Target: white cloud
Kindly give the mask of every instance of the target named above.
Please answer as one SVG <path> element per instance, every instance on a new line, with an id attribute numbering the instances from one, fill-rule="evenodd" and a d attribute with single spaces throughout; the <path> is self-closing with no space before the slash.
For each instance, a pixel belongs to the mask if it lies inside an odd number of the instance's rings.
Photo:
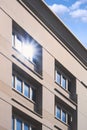
<path id="1" fill-rule="evenodd" d="M 71 4 L 73 5 L 69 8 L 74 10 L 76 9 L 79 9 L 81 5 L 86 4 L 87 2 L 87 0 L 78 0 L 73 4 Z"/>
<path id="2" fill-rule="evenodd" d="M 49 6 L 52 11 L 58 15 L 63 14 L 67 12 L 69 12 L 69 11 L 68 7 L 67 7 L 63 5 L 54 4 L 51 6 Z"/>
<path id="3" fill-rule="evenodd" d="M 87 22 L 87 7 L 86 9 L 87 5 L 84 3 L 87 3 L 87 0 L 78 0 L 73 4 L 71 5 L 73 6 L 68 7 L 64 5 L 60 4 L 54 4 L 49 6 L 49 7 L 55 14 L 59 16 L 63 16 L 63 15 L 67 14 L 74 19 L 77 19 L 78 21 L 78 19 L 84 22 Z M 84 9 L 83 9 L 81 5 L 84 5 Z"/>
<path id="4" fill-rule="evenodd" d="M 82 3 L 81 1 L 77 1 L 73 4 L 72 5 L 70 8 L 70 9 L 74 10 L 79 8 Z"/>
<path id="5" fill-rule="evenodd" d="M 75 18 L 80 19 L 84 22 L 87 22 L 87 10 L 83 9 L 79 9 L 75 10 L 69 13 L 72 18 Z"/>
<path id="6" fill-rule="evenodd" d="M 87 0 L 78 0 L 73 4 L 72 5 L 70 8 L 70 10 L 69 15 L 73 18 L 81 20 L 84 22 L 87 22 L 87 8 L 86 10 L 87 5 L 86 7 Z M 84 5 L 84 9 L 80 6 Z"/>

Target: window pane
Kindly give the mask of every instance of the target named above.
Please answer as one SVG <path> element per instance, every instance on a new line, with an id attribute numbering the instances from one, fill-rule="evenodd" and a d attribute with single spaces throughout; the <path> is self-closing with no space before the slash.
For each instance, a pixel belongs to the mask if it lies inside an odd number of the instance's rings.
<path id="1" fill-rule="evenodd" d="M 29 86 L 28 85 L 24 83 L 24 95 L 27 97 L 29 97 Z"/>
<path id="2" fill-rule="evenodd" d="M 61 76 L 59 72 L 57 72 L 56 75 L 56 82 L 59 84 L 61 84 Z"/>
<path id="3" fill-rule="evenodd" d="M 62 121 L 66 123 L 66 112 L 62 111 Z"/>
<path id="4" fill-rule="evenodd" d="M 15 37 L 15 47 L 20 53 L 22 50 L 22 42 L 16 35 Z"/>
<path id="5" fill-rule="evenodd" d="M 14 89 L 15 85 L 15 78 L 13 74 L 12 76 L 12 86 Z"/>
<path id="6" fill-rule="evenodd" d="M 14 34 L 12 34 L 12 46 L 14 46 L 15 38 Z"/>
<path id="7" fill-rule="evenodd" d="M 30 87 L 30 99 L 34 101 L 36 101 L 36 90 L 32 87 Z"/>
<path id="8" fill-rule="evenodd" d="M 24 130 L 29 130 L 29 126 L 28 125 L 24 123 Z"/>
<path id="9" fill-rule="evenodd" d="M 18 78 L 17 77 L 16 84 L 16 88 L 18 91 L 22 93 L 22 81 Z"/>
<path id="10" fill-rule="evenodd" d="M 22 130 L 22 121 L 18 119 L 16 121 L 16 130 Z"/>
<path id="11" fill-rule="evenodd" d="M 58 107 L 56 107 L 56 117 L 60 119 L 61 119 L 61 109 Z"/>
<path id="12" fill-rule="evenodd" d="M 64 89 L 66 89 L 66 78 L 62 77 L 62 84 L 61 84 Z"/>
<path id="13" fill-rule="evenodd" d="M 12 130 L 14 130 L 14 118 L 12 116 Z"/>

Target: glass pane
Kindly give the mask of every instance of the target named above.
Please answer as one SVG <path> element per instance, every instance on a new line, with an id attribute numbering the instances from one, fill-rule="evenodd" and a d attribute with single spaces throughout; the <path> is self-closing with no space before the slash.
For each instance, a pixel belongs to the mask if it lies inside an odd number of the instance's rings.
<path id="1" fill-rule="evenodd" d="M 32 87 L 30 87 L 30 99 L 34 101 L 36 101 L 36 90 Z"/>
<path id="2" fill-rule="evenodd" d="M 14 89 L 15 85 L 15 78 L 13 74 L 12 76 L 12 86 Z"/>
<path id="3" fill-rule="evenodd" d="M 62 111 L 62 121 L 66 123 L 66 112 Z"/>
<path id="4" fill-rule="evenodd" d="M 18 119 L 16 121 L 16 130 L 22 130 L 22 121 Z"/>
<path id="5" fill-rule="evenodd" d="M 28 85 L 24 83 L 24 95 L 27 97 L 29 97 L 29 86 Z"/>
<path id="6" fill-rule="evenodd" d="M 16 83 L 16 88 L 18 91 L 22 93 L 22 82 L 18 77 Z"/>
<path id="7" fill-rule="evenodd" d="M 61 119 L 61 109 L 58 107 L 56 107 L 56 117 L 60 119 Z"/>
<path id="8" fill-rule="evenodd" d="M 66 78 L 62 77 L 62 83 L 61 84 L 64 89 L 66 89 Z"/>
<path id="9" fill-rule="evenodd" d="M 33 97 L 33 90 L 31 86 L 30 88 L 30 98 L 32 101 Z"/>
<path id="10" fill-rule="evenodd" d="M 29 126 L 28 125 L 24 123 L 24 130 L 29 130 Z"/>
<path id="11" fill-rule="evenodd" d="M 20 53 L 22 50 L 22 42 L 16 35 L 15 37 L 15 47 Z"/>
<path id="12" fill-rule="evenodd" d="M 61 84 L 61 76 L 59 72 L 57 72 L 56 75 L 56 82 L 59 84 Z"/>
<path id="13" fill-rule="evenodd" d="M 14 46 L 15 38 L 14 34 L 12 34 L 12 46 Z"/>
<path id="14" fill-rule="evenodd" d="M 12 130 L 14 130 L 14 118 L 12 116 Z"/>

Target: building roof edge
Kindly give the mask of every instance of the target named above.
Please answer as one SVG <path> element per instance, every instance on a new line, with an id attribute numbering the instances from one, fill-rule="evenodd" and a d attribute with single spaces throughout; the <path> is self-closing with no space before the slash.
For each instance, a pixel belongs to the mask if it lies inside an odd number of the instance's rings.
<path id="1" fill-rule="evenodd" d="M 62 41 L 63 41 L 66 46 L 81 60 L 83 64 L 85 64 L 87 67 L 87 50 L 75 36 L 64 24 L 49 8 L 46 3 L 42 0 L 34 0 L 36 1 L 29 0 L 31 1 L 27 0 L 22 0 L 27 7 L 29 7 L 29 9 L 31 9 L 34 13 L 48 28 Z"/>

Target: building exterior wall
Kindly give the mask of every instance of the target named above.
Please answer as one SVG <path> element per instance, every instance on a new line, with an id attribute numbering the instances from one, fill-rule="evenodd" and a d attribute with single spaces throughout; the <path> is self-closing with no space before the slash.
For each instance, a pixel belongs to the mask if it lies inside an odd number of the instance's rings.
<path id="1" fill-rule="evenodd" d="M 87 81 L 87 66 L 68 48 L 59 37 L 55 36 L 54 32 L 51 31 L 50 28 L 45 25 L 33 12 L 33 11 L 28 8 L 28 12 L 17 0 L 0 1 L 0 73 L 0 113 L 1 111 L 0 120 L 0 129 L 5 130 L 12 130 L 12 114 L 15 118 L 17 115 L 25 120 L 32 121 L 35 126 L 37 130 L 81 130 L 87 128 L 87 118 L 86 99 L 87 91 L 86 93 Z M 35 72 L 33 63 L 29 62 L 18 53 L 12 46 L 12 39 L 13 21 L 14 21 L 39 43 L 42 49 L 42 75 Z M 26 98 L 23 94 L 18 92 L 15 88 L 12 88 L 12 77 L 13 69 L 15 73 L 19 72 L 21 77 L 30 82 L 30 84 L 36 84 L 37 88 L 37 95 L 36 103 Z M 55 67 L 56 69 L 56 61 L 61 71 L 63 71 L 69 78 L 73 79 L 76 84 L 74 82 L 72 86 L 73 87 L 71 96 L 69 91 L 65 90 L 59 85 L 56 82 L 56 78 L 55 76 L 56 72 Z M 72 125 L 70 126 L 67 124 L 56 118 L 55 112 L 57 111 L 55 107 L 57 103 L 65 110 L 65 108 L 67 112 L 72 114 Z M 73 94 L 73 99 L 72 97 Z"/>

